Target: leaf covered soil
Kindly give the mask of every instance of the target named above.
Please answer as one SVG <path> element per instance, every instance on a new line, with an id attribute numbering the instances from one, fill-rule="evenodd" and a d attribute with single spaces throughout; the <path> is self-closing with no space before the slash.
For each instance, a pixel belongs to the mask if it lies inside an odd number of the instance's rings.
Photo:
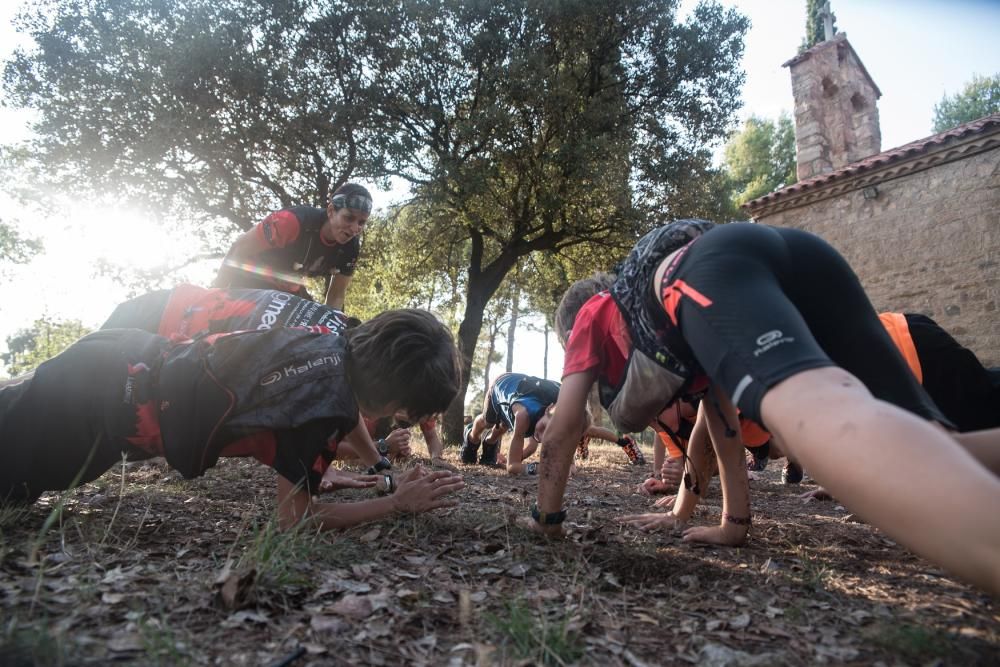
<path id="1" fill-rule="evenodd" d="M 273 520 L 274 473 L 248 460 L 225 460 L 202 479 L 186 481 L 160 463 L 129 464 L 67 495 L 50 494 L 30 508 L 0 515 L 0 665 L 162 664 L 167 665 L 484 665 L 497 664 L 686 665 L 1000 665 L 1000 612 L 995 601 L 908 552 L 834 502 L 802 502 L 797 495 L 812 485 L 782 485 L 779 460 L 752 480 L 753 529 L 746 547 L 724 548 L 686 543 L 670 533 L 643 534 L 618 523 L 620 515 L 652 511 L 652 500 L 635 492 L 648 470 L 628 465 L 618 447 L 594 445 L 567 491 L 569 538 L 555 542 L 544 541 L 517 525 L 534 499 L 537 480 L 478 466 L 461 467 L 467 482 L 458 507 L 425 515 L 400 517 L 334 534 L 278 533 Z M 716 482 L 695 515 L 695 524 L 717 523 L 722 508 Z M 346 499 L 362 499 L 369 491 L 337 493 Z"/>

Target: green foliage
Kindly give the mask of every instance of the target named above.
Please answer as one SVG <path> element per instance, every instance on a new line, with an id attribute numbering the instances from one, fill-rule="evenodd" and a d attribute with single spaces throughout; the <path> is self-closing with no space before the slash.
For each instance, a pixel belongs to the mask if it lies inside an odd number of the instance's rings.
<path id="1" fill-rule="evenodd" d="M 366 40 L 351 2 L 273 2 L 269 0 L 97 0 L 85 3 L 57 0 L 33 5 L 18 18 L 17 27 L 34 38 L 35 47 L 19 49 L 7 65 L 4 82 L 12 103 L 37 110 L 35 153 L 42 158 L 61 187 L 93 188 L 136 197 L 174 211 L 181 205 L 247 228 L 276 204 L 324 203 L 329 193 L 367 161 L 370 133 L 361 101 L 372 87 L 370 61 L 356 57 L 356 45 Z"/>
<path id="2" fill-rule="evenodd" d="M 389 308 L 422 307 L 441 313 L 449 325 L 457 328 L 456 313 L 462 302 L 465 275 L 460 269 L 467 260 L 468 242 L 459 230 L 434 216 L 434 212 L 422 210 L 419 206 L 408 206 L 392 212 L 386 216 L 372 216 L 365 231 L 364 244 L 358 267 L 349 289 L 347 305 L 351 314 L 365 320 Z"/>
<path id="3" fill-rule="evenodd" d="M 0 177 L 4 182 L 5 195 L 19 203 L 23 203 L 24 194 L 22 190 L 26 180 L 30 180 L 34 174 L 28 165 L 30 161 L 24 150 L 9 146 L 0 146 Z M 18 264 L 27 262 L 43 249 L 39 240 L 26 237 L 8 220 L 0 219 L 0 276 L 3 275 L 4 265 L 9 263 Z"/>
<path id="4" fill-rule="evenodd" d="M 15 376 L 32 370 L 41 363 L 58 354 L 71 344 L 92 331 L 77 320 L 61 321 L 43 317 L 32 323 L 29 328 L 19 330 L 7 339 L 8 352 L 0 355 L 5 364 L 10 375 Z"/>
<path id="5" fill-rule="evenodd" d="M 575 2 L 405 3 L 396 19 L 399 31 L 382 42 L 397 54 L 382 80 L 389 102 L 380 111 L 385 144 L 398 175 L 411 183 L 420 204 L 458 233 L 466 244 L 464 307 L 458 336 L 468 379 L 486 308 L 518 261 L 536 253 L 559 254 L 577 245 L 625 247 L 657 220 L 655 214 L 680 215 L 700 200 L 701 174 L 711 168 L 706 143 L 725 133 L 743 76 L 738 67 L 746 21 L 714 4 L 700 4 L 689 24 L 679 25 L 674 19 L 675 3 L 643 0 L 609 4 L 582 0 Z M 437 230 L 447 244 L 453 241 L 442 229 Z M 445 424 L 457 424 L 457 410 Z"/>
<path id="6" fill-rule="evenodd" d="M 976 75 L 966 84 L 962 91 L 952 96 L 943 96 L 941 101 L 934 107 L 933 129 L 935 133 L 942 132 L 961 124 L 975 120 L 988 115 L 1000 112 L 1000 73 L 985 77 Z"/>
<path id="7" fill-rule="evenodd" d="M 806 0 L 806 20 L 805 35 L 799 50 L 804 51 L 821 42 L 825 41 L 825 35 L 824 22 L 822 16 L 823 7 L 828 0 Z M 837 33 L 836 23 L 834 18 L 833 25 L 833 33 Z"/>
<path id="8" fill-rule="evenodd" d="M 751 116 L 744 124 L 743 128 L 731 137 L 725 148 L 725 166 L 732 184 L 733 202 L 737 207 L 751 200 L 796 182 L 795 140 L 793 123 L 787 114 L 782 114 L 777 121 Z"/>
<path id="9" fill-rule="evenodd" d="M 521 600 L 513 600 L 507 604 L 505 613 L 498 615 L 489 615 L 487 619 L 500 633 L 507 648 L 517 660 L 531 660 L 533 664 L 552 665 L 562 665 L 575 664 L 584 654 L 584 646 L 577 634 L 570 629 L 570 619 L 567 614 L 557 621 L 549 620 L 544 610 L 540 610 L 537 615 Z"/>
<path id="10" fill-rule="evenodd" d="M 712 1 L 699 3 L 685 23 L 676 19 L 678 0 L 595 1 L 482 0 L 306 0 L 276 3 L 269 0 L 52 0 L 27 11 L 17 25 L 35 38 L 35 48 L 18 50 L 5 71 L 5 89 L 14 104 L 36 109 L 38 140 L 32 149 L 61 181 L 139 196 L 168 210 L 180 204 L 246 228 L 275 206 L 324 202 L 331 188 L 352 176 L 402 179 L 410 185 L 415 200 L 381 229 L 373 225 L 349 301 L 360 315 L 402 303 L 429 304 L 455 318 L 467 379 L 488 304 L 521 259 L 583 246 L 620 249 L 662 219 L 698 214 L 718 217 L 730 205 L 721 175 L 712 169 L 710 145 L 724 139 L 739 101 L 745 17 Z M 459 400 L 445 423 L 452 435 L 461 429 Z"/>
<path id="11" fill-rule="evenodd" d="M 0 220 L 0 262 L 24 263 L 30 260 L 32 256 L 41 251 L 42 247 L 38 240 L 25 237 L 15 228 Z"/>

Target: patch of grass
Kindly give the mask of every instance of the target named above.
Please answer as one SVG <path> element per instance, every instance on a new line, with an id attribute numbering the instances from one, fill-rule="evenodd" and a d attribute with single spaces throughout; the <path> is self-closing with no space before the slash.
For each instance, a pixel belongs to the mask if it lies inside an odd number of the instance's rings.
<path id="1" fill-rule="evenodd" d="M 14 526 L 22 522 L 24 518 L 30 513 L 30 506 L 26 505 L 10 504 L 0 504 L 0 529 Z"/>
<path id="2" fill-rule="evenodd" d="M 834 576 L 834 571 L 827 564 L 824 560 L 811 555 L 806 549 L 800 547 L 796 549 L 797 555 L 797 559 L 801 567 L 801 571 L 797 573 L 799 582 L 805 586 L 816 592 L 826 590 L 828 581 Z"/>
<path id="3" fill-rule="evenodd" d="M 138 621 L 138 630 L 145 650 L 143 658 L 149 661 L 149 664 L 177 666 L 191 664 L 190 660 L 182 651 L 182 646 L 176 634 L 162 619 L 145 618 Z"/>
<path id="4" fill-rule="evenodd" d="M 0 639 L 0 664 L 11 667 L 58 667 L 67 664 L 68 657 L 63 636 L 51 632 L 45 624 L 36 622 L 21 626 L 15 616 L 4 626 Z"/>
<path id="5" fill-rule="evenodd" d="M 785 617 L 790 623 L 797 624 L 805 622 L 806 618 L 806 615 L 801 606 L 794 604 L 790 604 L 785 610 Z"/>
<path id="6" fill-rule="evenodd" d="M 12 505 L 0 504 L 0 563 L 5 561 L 8 555 L 18 550 L 20 546 L 17 539 L 12 539 L 9 533 L 13 532 L 17 533 L 17 528 L 25 519 L 30 514 L 30 507 L 22 505 Z"/>
<path id="7" fill-rule="evenodd" d="M 250 535 L 250 544 L 239 560 L 237 570 L 256 569 L 258 584 L 267 587 L 303 586 L 309 583 L 316 562 L 322 560 L 325 543 L 319 536 L 316 527 L 306 523 L 302 523 L 288 530 L 280 530 L 276 516 L 272 516 L 268 522 L 259 527 Z"/>
<path id="8" fill-rule="evenodd" d="M 929 658 L 946 658 L 952 653 L 952 638 L 948 633 L 934 629 L 906 624 L 899 625 L 886 625 L 871 634 L 873 642 L 885 650 L 897 656 L 913 662 L 926 663 Z"/>
<path id="9" fill-rule="evenodd" d="M 522 601 L 516 599 L 509 602 L 502 614 L 487 614 L 486 619 L 501 635 L 504 643 L 518 660 L 532 660 L 543 665 L 566 665 L 575 663 L 584 655 L 584 645 L 579 636 L 568 627 L 570 619 L 568 615 L 555 622 L 550 621 L 542 609 L 537 615 Z"/>

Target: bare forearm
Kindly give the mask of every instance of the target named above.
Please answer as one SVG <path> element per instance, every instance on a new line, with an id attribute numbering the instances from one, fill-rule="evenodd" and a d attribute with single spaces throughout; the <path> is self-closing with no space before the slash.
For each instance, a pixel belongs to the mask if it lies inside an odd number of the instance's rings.
<path id="1" fill-rule="evenodd" d="M 507 456 L 508 461 L 507 468 L 507 472 L 513 475 L 520 474 L 524 469 L 523 462 L 524 454 L 524 436 L 516 434 L 512 437 Z"/>
<path id="2" fill-rule="evenodd" d="M 348 459 L 352 457 L 359 459 L 365 464 L 371 466 L 375 465 L 382 457 L 375 445 L 368 431 L 363 418 L 359 415 L 358 424 L 344 439 L 338 446 L 338 458 Z"/>
<path id="3" fill-rule="evenodd" d="M 709 432 L 715 447 L 716 458 L 719 464 L 720 481 L 723 493 L 723 515 L 745 527 L 749 526 L 742 521 L 748 521 L 750 516 L 749 485 L 743 450 L 743 443 L 736 409 L 721 391 L 716 391 L 717 404 L 706 408 L 713 411 L 707 420 Z"/>
<path id="4" fill-rule="evenodd" d="M 310 517 L 319 524 L 322 530 L 334 530 L 346 528 L 372 521 L 382 519 L 395 513 L 392 495 L 377 498 L 351 503 L 312 503 Z"/>
<path id="5" fill-rule="evenodd" d="M 433 459 L 443 458 L 443 444 L 435 429 L 422 430 L 430 458 Z"/>
<path id="6" fill-rule="evenodd" d="M 346 297 L 347 287 L 351 281 L 351 277 L 338 274 L 331 277 L 330 281 L 330 285 L 326 295 L 325 302 L 327 306 L 343 311 Z"/>
<path id="7" fill-rule="evenodd" d="M 710 459 L 709 455 L 710 447 L 707 423 L 700 413 L 695 425 L 688 443 L 687 452 L 693 478 L 690 489 L 686 483 L 681 484 L 673 512 L 680 520 L 687 521 L 691 517 L 700 499 L 700 494 L 704 493 L 710 481 Z"/>
<path id="8" fill-rule="evenodd" d="M 548 441 L 541 447 L 539 471 L 540 478 L 539 483 L 537 504 L 541 512 L 550 513 L 559 511 L 562 507 L 567 481 L 575 450 L 574 440 L 568 440 L 560 442 Z"/>
<path id="9" fill-rule="evenodd" d="M 574 453 L 587 425 L 585 408 L 588 393 L 596 378 L 596 372 L 575 373 L 564 377 L 556 408 L 545 434 L 545 442 L 541 449 L 539 471 L 538 507 L 541 512 L 548 513 L 558 512 L 561 508 Z"/>
<path id="10" fill-rule="evenodd" d="M 662 469 L 666 456 L 665 457 L 666 448 L 657 433 L 655 437 L 653 447 L 653 475 L 658 479 L 662 477 Z"/>
<path id="11" fill-rule="evenodd" d="M 590 426 L 585 433 L 589 437 L 602 439 L 611 442 L 617 442 L 619 437 L 616 432 L 606 428 L 597 426 Z"/>

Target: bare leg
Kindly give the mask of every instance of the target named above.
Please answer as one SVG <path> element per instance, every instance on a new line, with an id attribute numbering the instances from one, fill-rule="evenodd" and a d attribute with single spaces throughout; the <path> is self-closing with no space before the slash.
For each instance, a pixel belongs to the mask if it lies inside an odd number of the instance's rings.
<path id="1" fill-rule="evenodd" d="M 964 433 L 954 433 L 950 435 L 977 460 L 996 475 L 1000 475 L 1000 429 L 991 429 Z"/>
<path id="2" fill-rule="evenodd" d="M 527 444 L 524 448 L 521 460 L 525 460 L 531 457 L 537 450 L 539 445 L 538 441 L 533 438 L 528 438 Z"/>
<path id="3" fill-rule="evenodd" d="M 993 594 L 1000 594 L 1000 516 L 991 510 L 1000 497 L 1000 481 L 943 431 L 916 416 L 872 397 L 860 381 L 842 369 L 830 367 L 801 372 L 773 387 L 763 398 L 761 409 L 764 421 L 788 453 L 801 462 L 817 481 L 852 510 L 907 547 Z M 864 461 L 864 465 L 845 465 L 845 461 Z"/>

